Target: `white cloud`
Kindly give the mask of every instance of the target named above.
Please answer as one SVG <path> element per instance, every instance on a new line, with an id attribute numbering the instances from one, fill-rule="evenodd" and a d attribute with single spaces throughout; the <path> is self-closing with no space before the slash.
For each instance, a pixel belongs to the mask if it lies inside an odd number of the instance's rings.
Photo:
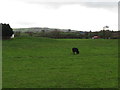
<path id="1" fill-rule="evenodd" d="M 117 8 L 114 8 L 114 11 L 110 10 L 108 6 L 107 8 L 109 9 L 101 8 L 97 8 L 96 5 L 93 7 L 92 6 L 86 7 L 86 5 L 82 4 L 63 4 L 58 8 L 57 7 L 58 3 L 57 5 L 53 4 L 50 6 L 47 4 L 33 4 L 27 3 L 31 1 L 37 2 L 39 0 L 27 0 L 23 1 L 17 0 L 3 0 L 1 4 L 0 2 L 0 12 L 1 10 L 0 21 L 3 23 L 10 23 L 11 27 L 15 28 L 18 27 L 43 27 L 60 28 L 64 28 L 82 30 L 98 30 L 102 29 L 102 27 L 106 25 L 110 26 L 110 29 L 115 29 L 116 31 L 117 27 L 118 17 Z M 74 0 L 68 1 L 70 0 L 66 0 L 66 2 L 71 2 Z M 42 0 L 41 2 L 47 2 L 47 0 L 45 1 Z M 58 2 L 64 2 L 60 0 L 59 0 Z M 73 1 L 76 2 L 77 2 L 77 0 Z M 56 0 L 52 0 L 53 2 Z M 52 5 L 53 8 L 51 8 Z M 104 4 L 103 6 L 105 6 Z M 57 9 L 55 9 L 56 7 Z"/>

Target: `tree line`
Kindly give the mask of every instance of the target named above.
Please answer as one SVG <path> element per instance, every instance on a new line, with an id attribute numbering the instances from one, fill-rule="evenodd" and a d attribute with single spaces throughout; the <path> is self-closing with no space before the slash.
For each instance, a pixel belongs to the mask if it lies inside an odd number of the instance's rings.
<path id="1" fill-rule="evenodd" d="M 25 35 L 38 37 L 42 37 L 55 38 L 72 38 L 87 39 L 101 39 L 99 38 L 104 39 L 119 39 L 120 38 L 119 34 L 120 36 L 120 31 L 114 31 L 108 30 L 104 30 L 93 32 L 91 31 L 87 32 L 89 31 L 82 32 L 84 31 L 77 31 L 73 32 L 67 31 L 69 32 L 65 32 L 58 30 L 52 30 L 54 31 L 47 32 L 43 31 L 39 32 L 30 32 L 32 31 L 28 32 L 21 32 L 19 31 L 15 32 L 15 36 L 20 36 Z M 92 38 L 95 36 L 99 37 L 97 38 Z"/>
<path id="2" fill-rule="evenodd" d="M 91 38 L 96 39 L 100 39 L 98 38 L 106 39 L 120 39 L 120 31 L 107 30 L 93 31 L 74 31 L 74 32 L 70 30 L 69 28 L 67 32 L 61 31 L 57 29 L 55 29 L 52 31 L 47 32 L 44 30 L 43 30 L 40 32 L 28 31 L 24 32 L 18 31 L 13 31 L 13 30 L 10 26 L 9 24 L 1 24 L 2 26 L 2 37 L 3 39 L 7 39 L 11 38 L 11 37 L 14 33 L 15 37 L 26 36 L 42 37 L 55 38 L 72 38 L 87 39 L 93 39 Z M 97 38 L 95 38 L 96 36 Z"/>

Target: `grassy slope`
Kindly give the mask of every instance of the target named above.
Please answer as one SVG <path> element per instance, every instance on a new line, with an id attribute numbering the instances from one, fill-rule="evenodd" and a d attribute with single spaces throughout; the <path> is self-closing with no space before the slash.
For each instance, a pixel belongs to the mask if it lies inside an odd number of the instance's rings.
<path id="1" fill-rule="evenodd" d="M 27 37 L 29 38 L 15 38 L 17 39 L 3 41 L 3 88 L 6 87 L 11 87 L 13 88 L 18 87 L 22 88 L 26 87 L 33 88 L 54 88 L 52 87 L 59 88 L 108 88 L 117 87 L 117 77 L 118 59 L 117 51 L 118 47 L 117 44 L 117 40 L 89 40 L 81 39 L 83 40 L 77 39 L 60 39 L 54 40 L 56 39 L 35 38 L 31 38 Z M 73 55 L 71 51 L 72 46 L 73 47 L 78 47 L 80 51 L 80 55 Z"/>

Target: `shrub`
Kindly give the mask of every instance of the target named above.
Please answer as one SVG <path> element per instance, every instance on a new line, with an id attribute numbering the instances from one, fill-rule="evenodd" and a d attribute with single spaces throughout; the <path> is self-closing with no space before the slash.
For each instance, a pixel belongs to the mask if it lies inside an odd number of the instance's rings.
<path id="1" fill-rule="evenodd" d="M 9 24 L 2 24 L 2 39 L 10 39 L 11 37 L 14 33 L 12 28 L 11 28 Z"/>

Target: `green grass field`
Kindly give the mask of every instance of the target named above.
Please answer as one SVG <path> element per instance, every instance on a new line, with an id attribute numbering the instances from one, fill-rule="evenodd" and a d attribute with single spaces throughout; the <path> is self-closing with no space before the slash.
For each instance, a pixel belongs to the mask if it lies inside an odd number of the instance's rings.
<path id="1" fill-rule="evenodd" d="M 2 42 L 3 46 L 2 54 L 3 62 L 3 88 L 117 88 L 118 86 L 118 40 L 114 40 L 110 39 L 108 40 L 100 39 L 96 40 L 88 39 L 52 39 L 33 37 L 21 37 L 10 40 L 5 40 Z M 73 55 L 71 51 L 71 47 L 75 47 L 79 48 L 80 54 L 78 55 Z"/>

